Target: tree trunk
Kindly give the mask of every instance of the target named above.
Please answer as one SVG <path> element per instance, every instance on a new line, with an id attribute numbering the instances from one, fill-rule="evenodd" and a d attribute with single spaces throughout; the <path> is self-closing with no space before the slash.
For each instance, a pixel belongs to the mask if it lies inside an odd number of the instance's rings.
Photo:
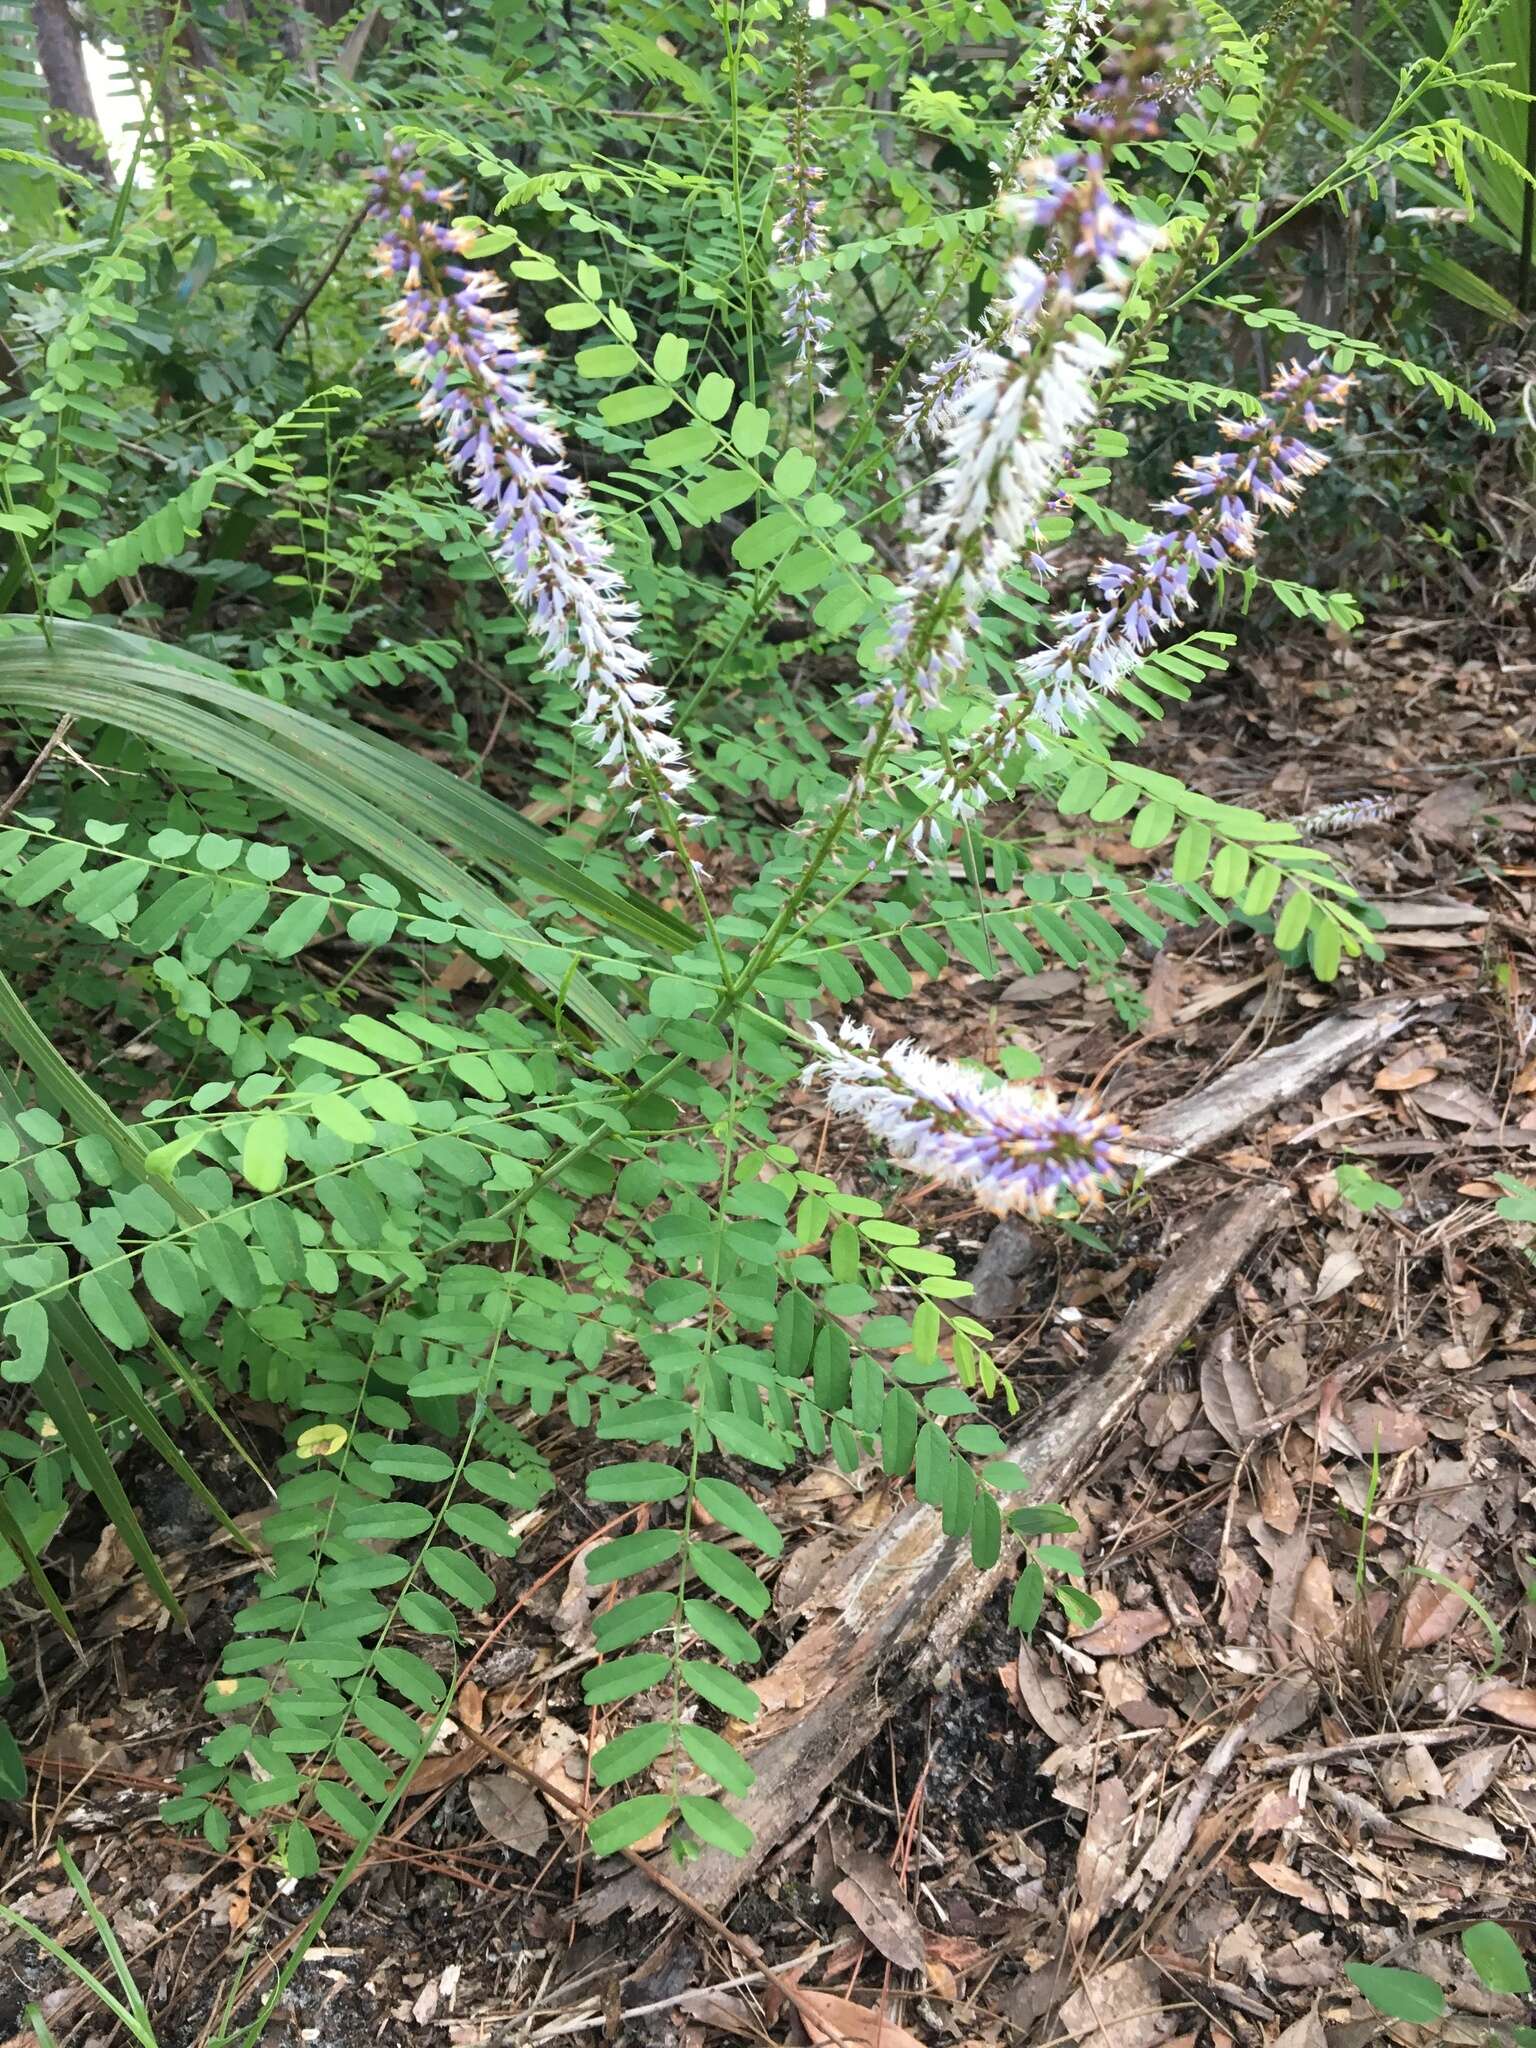
<path id="1" fill-rule="evenodd" d="M 80 131 L 83 125 L 99 135 L 100 127 L 84 63 L 80 32 L 66 0 L 30 0 L 37 51 L 51 108 L 70 119 L 55 126 L 51 135 L 52 149 L 61 161 L 112 187 L 116 181 L 109 162 L 98 146 Z"/>

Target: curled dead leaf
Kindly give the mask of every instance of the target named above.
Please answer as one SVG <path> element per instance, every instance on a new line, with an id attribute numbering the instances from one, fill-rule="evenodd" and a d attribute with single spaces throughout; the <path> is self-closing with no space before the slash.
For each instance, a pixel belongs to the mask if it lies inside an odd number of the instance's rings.
<path id="1" fill-rule="evenodd" d="M 1403 1606 L 1402 1648 L 1406 1651 L 1422 1649 L 1443 1640 L 1468 1618 L 1471 1611 L 1459 1594 L 1425 1578 L 1415 1580 Z M 1454 1583 L 1470 1593 L 1475 1584 L 1476 1574 L 1469 1569 L 1454 1574 Z"/>
<path id="2" fill-rule="evenodd" d="M 1316 1884 L 1291 1867 L 1275 1861 L 1251 1861 L 1248 1866 L 1252 1874 L 1271 1889 L 1296 1900 L 1311 1911 L 1324 1915 L 1329 1911 L 1327 1897 Z"/>
<path id="3" fill-rule="evenodd" d="M 1122 1609 L 1075 1639 L 1074 1647 L 1096 1657 L 1116 1657 L 1130 1655 L 1169 1631 L 1171 1625 L 1166 1615 L 1158 1609 Z"/>
<path id="4" fill-rule="evenodd" d="M 922 1970 L 926 1959 L 922 1927 L 889 1865 L 877 1855 L 860 1851 L 846 1859 L 844 1879 L 833 1887 L 832 1895 L 877 1950 L 889 1961 L 901 1969 Z"/>
<path id="5" fill-rule="evenodd" d="M 1492 1862 L 1507 1861 L 1507 1851 L 1489 1822 L 1444 1805 L 1426 1805 L 1401 1809 L 1396 1817 L 1401 1826 L 1442 1848 Z"/>
<path id="6" fill-rule="evenodd" d="M 791 1983 L 787 1985 L 810 2041 L 831 2048 L 925 2048 L 925 2044 L 878 2008 L 860 2005 L 846 1998 Z"/>
<path id="7" fill-rule="evenodd" d="M 1524 1728 L 1536 1729 L 1536 1689 L 1509 1685 L 1494 1685 L 1480 1690 L 1473 1704 L 1485 1712 Z"/>
<path id="8" fill-rule="evenodd" d="M 479 1822 L 489 1835 L 516 1853 L 531 1856 L 543 1849 L 550 1832 L 550 1822 L 543 1803 L 532 1787 L 510 1773 L 502 1771 L 473 1776 L 468 1787 L 470 1803 Z"/>
<path id="9" fill-rule="evenodd" d="M 1079 1847 L 1076 1865 L 1079 1900 L 1068 1919 L 1068 1940 L 1078 1945 L 1092 1931 L 1126 1876 L 1131 1848 L 1130 1801 L 1125 1786 L 1117 1775 L 1099 1782 Z"/>
<path id="10" fill-rule="evenodd" d="M 1373 1087 L 1380 1092 L 1407 1092 L 1433 1082 L 1439 1074 L 1438 1067 L 1409 1059 L 1387 1065 L 1378 1071 L 1373 1080 Z"/>
<path id="11" fill-rule="evenodd" d="M 1327 1562 L 1315 1552 L 1308 1560 L 1299 1578 L 1290 1618 L 1291 1642 L 1297 1650 L 1314 1653 L 1336 1636 L 1339 1628 L 1339 1613 Z"/>
<path id="12" fill-rule="evenodd" d="M 1167 2009 L 1170 2001 L 1156 1969 L 1147 1959 L 1137 1956 L 1087 1974 L 1076 1991 L 1060 2008 L 1061 2030 L 1084 2048 L 1150 2048 L 1174 2031 L 1174 2017 Z"/>

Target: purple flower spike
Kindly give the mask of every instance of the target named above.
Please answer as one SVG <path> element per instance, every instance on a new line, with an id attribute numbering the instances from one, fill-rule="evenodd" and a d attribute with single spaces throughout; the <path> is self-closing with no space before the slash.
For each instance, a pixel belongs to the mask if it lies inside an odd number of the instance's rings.
<path id="1" fill-rule="evenodd" d="M 431 186 L 399 145 L 373 175 L 371 214 L 386 224 L 377 252 L 378 272 L 400 295 L 388 309 L 387 330 L 402 373 L 419 392 L 419 416 L 435 428 L 440 455 L 486 518 L 486 537 L 495 567 L 543 650 L 548 669 L 569 674 L 584 699 L 578 725 L 617 788 L 628 788 L 638 771 L 668 808 L 692 780 L 672 725 L 673 708 L 662 686 L 648 679 L 649 657 L 636 641 L 637 612 L 582 480 L 568 469 L 564 438 L 535 385 L 534 370 L 543 352 L 525 345 L 515 312 L 497 304 L 505 287 L 495 273 L 461 261 L 474 237 L 440 218 L 463 200 L 457 188 Z M 697 822 L 672 808 L 674 822 Z"/>
<path id="2" fill-rule="evenodd" d="M 1193 606 L 1199 577 L 1245 566 L 1255 555 L 1267 514 L 1289 515 L 1308 480 L 1327 466 L 1328 457 L 1296 434 L 1300 425 L 1314 432 L 1336 429 L 1353 380 L 1331 374 L 1316 362 L 1287 364 L 1264 393 L 1265 410 L 1255 419 L 1217 423 L 1229 446 L 1175 467 L 1183 485 L 1175 498 L 1156 507 L 1168 523 L 1132 547 L 1130 562 L 1101 561 L 1088 580 L 1102 603 L 1055 615 L 1056 642 L 1027 655 L 1015 668 L 1019 689 L 996 699 L 990 721 L 973 735 L 957 764 L 926 779 L 942 806 L 961 816 L 980 809 L 998 788 L 1001 768 L 1032 719 L 1057 732 L 1088 710 L 1094 696 L 1114 693 L 1144 655 Z"/>
<path id="3" fill-rule="evenodd" d="M 989 1084 L 974 1070 L 938 1058 L 903 1040 L 881 1055 L 872 1051 L 870 1030 L 844 1018 L 835 1039 L 817 1024 L 810 1027 L 823 1050 L 807 1072 L 825 1087 L 831 1110 L 853 1116 L 907 1169 L 973 1194 L 981 1206 L 996 1214 L 1050 1215 L 1064 1194 L 1087 1208 L 1118 1186 L 1121 1129 L 1086 1100 L 1065 1105 L 1051 1087 L 1013 1083 Z"/>
<path id="4" fill-rule="evenodd" d="M 812 263 L 826 254 L 828 240 L 821 218 L 822 202 L 817 192 L 825 172 L 815 160 L 809 123 L 808 55 L 803 20 L 796 14 L 791 29 L 794 59 L 785 169 L 789 207 L 772 230 L 779 261 L 787 267 Z M 791 388 L 805 383 L 818 396 L 832 395 L 825 350 L 832 323 L 825 310 L 831 299 L 821 282 L 798 275 L 788 288 L 783 307 L 784 336 L 792 351 L 787 381 Z"/>

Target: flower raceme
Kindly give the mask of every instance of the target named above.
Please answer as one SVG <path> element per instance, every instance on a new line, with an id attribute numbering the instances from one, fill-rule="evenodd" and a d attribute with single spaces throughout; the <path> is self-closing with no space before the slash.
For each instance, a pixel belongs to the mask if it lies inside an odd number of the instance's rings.
<path id="1" fill-rule="evenodd" d="M 810 264 L 826 254 L 827 238 L 821 219 L 822 202 L 817 192 L 824 172 L 814 158 L 809 121 L 808 57 L 804 21 L 797 11 L 791 27 L 794 60 L 785 168 L 790 203 L 772 231 L 778 258 L 787 268 Z M 786 382 L 791 388 L 805 383 L 815 395 L 830 396 L 825 349 L 832 322 L 826 311 L 830 298 L 823 284 L 796 272 L 783 303 L 783 333 L 791 352 Z"/>
<path id="2" fill-rule="evenodd" d="M 1015 123 L 998 170 L 998 188 L 1005 205 L 1019 196 L 1027 170 L 1062 126 L 1071 89 L 1081 75 L 1083 64 L 1101 35 L 1108 11 L 1106 0 L 1049 0 L 1039 24 L 1039 39 L 1031 55 L 1035 86 L 1029 104 Z M 964 332 L 957 346 L 922 373 L 896 423 L 897 445 L 915 449 L 925 437 L 941 435 L 951 423 L 959 396 L 978 374 L 983 357 L 1007 348 L 1017 353 L 1027 338 L 1016 329 L 1017 311 L 1012 293 L 1006 290 L 991 300 L 978 330 Z"/>
<path id="3" fill-rule="evenodd" d="M 1074 149 L 1039 167 L 1036 194 L 1008 202 L 1030 224 L 1051 229 L 1055 266 L 1049 272 L 1027 257 L 1015 257 L 1005 272 L 1006 309 L 998 321 L 1004 347 L 979 350 L 949 409 L 935 501 L 918 526 L 884 654 L 890 682 L 858 701 L 888 712 L 896 733 L 909 739 L 913 704 L 934 705 L 967 668 L 969 640 L 985 603 L 1001 592 L 1007 572 L 1034 543 L 1039 515 L 1056 488 L 1075 440 L 1095 411 L 1097 381 L 1115 358 L 1105 342 L 1077 319 L 1117 306 L 1131 271 L 1152 247 L 1153 233 L 1114 203 L 1105 185 L 1102 153 Z"/>
<path id="4" fill-rule="evenodd" d="M 1006 196 L 1001 209 L 1020 224 L 1045 231 L 1045 266 L 1018 255 L 1004 268 L 1002 293 L 989 312 L 985 331 L 997 346 L 965 346 L 941 368 L 938 413 L 944 429 L 935 503 L 919 524 L 884 653 L 887 681 L 855 701 L 877 714 L 876 729 L 910 741 L 914 705 L 934 706 L 968 668 L 967 645 L 986 603 L 1001 594 L 1007 574 L 1024 553 L 1038 548 L 1038 517 L 1051 501 L 1098 406 L 1098 383 L 1116 357 L 1090 320 L 1119 308 L 1134 272 L 1157 243 L 1158 233 L 1123 209 L 1109 187 L 1108 166 L 1116 145 L 1155 133 L 1158 114 L 1144 83 L 1166 55 L 1164 0 L 1147 0 L 1133 37 L 1117 50 L 1078 121 L 1091 139 L 1021 168 L 1017 189 Z M 1065 7 L 1055 10 L 1064 34 L 1087 28 Z"/>
<path id="5" fill-rule="evenodd" d="M 1333 430 L 1352 383 L 1316 362 L 1288 364 L 1270 383 L 1256 418 L 1217 423 L 1229 446 L 1175 467 L 1183 488 L 1157 508 L 1166 524 L 1134 545 L 1129 562 L 1103 560 L 1089 579 L 1102 602 L 1056 615 L 1056 641 L 1024 657 L 1016 667 L 1017 689 L 997 698 L 987 723 L 970 736 L 954 764 L 925 778 L 942 805 L 961 815 L 984 805 L 1004 763 L 1034 720 L 1054 732 L 1088 711 L 1095 695 L 1112 694 L 1159 638 L 1192 607 L 1200 577 L 1246 566 L 1255 555 L 1267 515 L 1291 513 L 1308 480 L 1326 466 L 1328 457 L 1302 436 Z"/>
<path id="6" fill-rule="evenodd" d="M 474 236 L 443 219 L 462 199 L 456 187 L 433 187 L 399 146 L 372 176 L 371 214 L 385 224 L 377 252 L 379 274 L 401 294 L 387 312 L 387 331 L 402 373 L 419 392 L 419 415 L 435 428 L 440 455 L 487 518 L 486 537 L 497 573 L 527 619 L 551 672 L 568 672 L 585 698 L 579 725 L 617 789 L 628 789 L 639 774 L 665 802 L 682 794 L 692 779 L 671 724 L 673 708 L 662 686 L 648 679 L 649 658 L 636 639 L 637 612 L 581 479 L 568 468 L 563 436 L 536 388 L 533 371 L 543 352 L 524 343 L 515 311 L 497 304 L 505 287 L 493 272 L 463 263 Z M 676 823 L 697 822 L 673 811 Z"/>
<path id="7" fill-rule="evenodd" d="M 853 1116 L 907 1169 L 973 1194 L 980 1205 L 996 1214 L 1050 1215 L 1064 1194 L 1087 1208 L 1118 1186 L 1121 1128 L 1086 1100 L 1065 1104 L 1050 1087 L 1016 1083 L 990 1084 L 975 1070 L 938 1058 L 904 1040 L 882 1053 L 872 1051 L 870 1030 L 844 1018 L 835 1038 L 815 1023 L 811 1028 L 822 1050 L 807 1072 L 824 1087 L 832 1111 Z"/>
<path id="8" fill-rule="evenodd" d="M 1175 467 L 1184 487 L 1157 508 L 1168 523 L 1133 547 L 1131 562 L 1102 562 L 1091 579 L 1103 605 L 1058 617 L 1058 642 L 1019 663 L 1018 679 L 1033 696 L 1033 713 L 1056 730 L 1068 716 L 1083 711 L 1091 694 L 1113 691 L 1121 679 L 1194 602 L 1193 587 L 1201 576 L 1244 565 L 1254 557 L 1267 514 L 1289 515 L 1310 478 L 1327 466 L 1328 457 L 1298 434 L 1333 430 L 1353 380 L 1328 373 L 1320 362 L 1288 364 L 1264 393 L 1265 410 L 1257 418 L 1217 423 L 1230 446 Z"/>

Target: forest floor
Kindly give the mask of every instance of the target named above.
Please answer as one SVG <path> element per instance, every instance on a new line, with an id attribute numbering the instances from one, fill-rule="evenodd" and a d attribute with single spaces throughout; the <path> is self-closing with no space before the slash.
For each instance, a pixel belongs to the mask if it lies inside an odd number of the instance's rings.
<path id="1" fill-rule="evenodd" d="M 1127 954 L 1110 988 L 1057 969 L 1023 982 L 951 974 L 900 1005 L 899 1024 L 942 1052 L 982 1058 L 1024 1043 L 1067 1085 L 1096 1084 L 1131 1125 L 1370 995 L 1415 999 L 1392 1041 L 1164 1175 L 1084 1242 L 1043 1234 L 990 1276 L 986 1313 L 1026 1417 L 1074 1381 L 1219 1199 L 1278 1180 L 1293 1197 L 1068 1498 L 1099 1623 L 1069 1630 L 1055 1608 L 1022 1650 L 995 1599 L 940 1674 L 824 1792 L 816 1789 L 717 1927 L 673 1908 L 586 1925 L 571 1909 L 601 1886 L 564 1814 L 500 1767 L 488 1744 L 581 1801 L 600 1728 L 580 1697 L 593 1602 L 580 1555 L 598 1520 L 573 1483 L 530 1531 L 441 1741 L 291 1983 L 266 2038 L 277 2043 L 618 2041 L 695 2048 L 725 2040 L 1107 2048 L 1354 2048 L 1383 2026 L 1344 1976 L 1354 1958 L 1424 1970 L 1447 1989 L 1450 2039 L 1478 2043 L 1491 2016 L 1524 2017 L 1470 1977 L 1455 1932 L 1488 1915 L 1536 1945 L 1536 1228 L 1497 1214 L 1501 1173 L 1536 1181 L 1536 658 L 1458 624 L 1382 619 L 1350 645 L 1290 641 L 1168 719 L 1149 749 L 1208 794 L 1288 815 L 1364 794 L 1392 798 L 1396 815 L 1333 841 L 1363 893 L 1384 910 L 1383 959 L 1323 990 L 1242 929 L 1179 928 L 1159 954 Z M 146 1466 L 139 1504 L 193 1617 L 194 1643 L 170 1631 L 112 1538 L 80 1543 L 75 1595 L 86 1659 L 13 1656 L 37 1786 L 32 1808 L 0 1817 L 0 1899 L 97 1969 L 102 1955 L 56 1857 L 69 1845 L 144 1988 L 164 2048 L 204 2041 L 237 1968 L 262 1992 L 324 1888 L 278 1878 L 257 1835 L 220 1854 L 168 1834 L 154 1812 L 202 1727 L 200 1701 L 249 1568 Z M 782 1482 L 770 1658 L 815 1615 L 839 1556 L 893 1513 L 884 1481 L 816 1468 Z M 0 1934 L 0 2045 L 32 2043 L 22 2009 L 36 1999 L 60 2043 L 122 2038 L 43 1949 Z M 988 1222 L 948 1193 L 882 1180 L 889 1207 L 972 1269 Z M 789 1141 L 854 1187 L 870 1167 L 806 1095 L 785 1123 Z M 1082 832 L 1046 812 L 1018 823 L 1068 861 Z M 1339 1193 L 1346 1163 L 1398 1196 L 1364 1212 Z M 1107 830 L 1093 850 L 1128 866 L 1149 861 Z M 323 1837 L 330 1875 L 346 1845 Z"/>

